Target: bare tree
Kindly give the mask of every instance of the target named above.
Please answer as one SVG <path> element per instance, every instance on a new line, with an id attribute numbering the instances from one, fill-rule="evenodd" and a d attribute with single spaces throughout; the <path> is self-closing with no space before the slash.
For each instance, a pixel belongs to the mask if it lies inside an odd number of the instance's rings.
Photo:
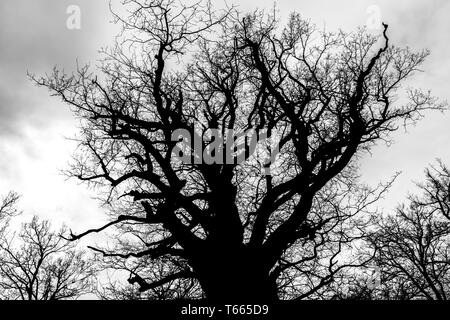
<path id="1" fill-rule="evenodd" d="M 380 266 L 386 293 L 394 293 L 382 298 L 394 299 L 400 297 L 407 299 L 416 298 L 438 300 L 446 300 L 450 291 L 450 224 L 427 208 L 419 205 L 413 201 L 408 207 L 402 207 L 397 210 L 397 215 L 388 217 L 380 225 L 380 230 L 373 235 L 371 243 L 376 252 L 376 265 Z"/>
<path id="2" fill-rule="evenodd" d="M 450 293 L 450 230 L 449 207 L 450 203 L 449 192 L 450 175 L 445 165 L 439 161 L 437 166 L 432 166 L 426 169 L 426 179 L 424 183 L 418 184 L 421 193 L 417 195 L 410 195 L 407 204 L 400 205 L 395 214 L 377 218 L 378 222 L 369 226 L 367 234 L 368 244 L 360 249 L 364 252 L 374 252 L 374 258 L 370 266 L 379 270 L 378 286 L 369 286 L 367 274 L 361 274 L 346 288 L 342 285 L 336 297 L 343 298 L 374 299 L 405 300 L 416 299 L 447 300 Z"/>
<path id="3" fill-rule="evenodd" d="M 15 216 L 21 214 L 17 207 L 18 202 L 20 197 L 16 192 L 11 191 L 5 196 L 0 199 L 0 238 L 3 238 L 5 232 L 8 227 L 10 219 Z"/>
<path id="4" fill-rule="evenodd" d="M 345 240 L 346 232 L 335 233 L 333 241 L 326 233 L 327 214 L 320 208 L 320 198 L 326 196 L 326 186 L 340 187 L 338 182 L 346 168 L 378 141 L 386 141 L 400 122 L 408 124 L 420 118 L 424 110 L 446 108 L 429 94 L 416 90 L 407 91 L 408 102 L 402 106 L 394 101 L 402 83 L 416 71 L 428 55 L 428 51 L 416 52 L 390 45 L 386 25 L 380 37 L 371 36 L 362 30 L 352 33 L 330 33 L 317 30 L 314 25 L 293 12 L 283 29 L 275 13 L 258 11 L 244 15 L 233 8 L 215 12 L 207 1 L 188 5 L 169 0 L 144 1 L 126 0 L 129 17 L 115 16 L 124 28 L 114 47 L 107 51 L 98 76 L 93 74 L 88 67 L 80 67 L 75 74 L 67 75 L 57 70 L 45 77 L 33 79 L 69 104 L 82 123 L 79 154 L 68 174 L 104 191 L 104 202 L 111 207 L 111 223 L 71 236 L 72 241 L 115 225 L 121 235 L 116 247 L 95 249 L 109 257 L 142 259 L 150 268 L 165 265 L 165 272 L 149 277 L 133 272 L 130 282 L 139 285 L 142 291 L 152 290 L 177 280 L 192 279 L 198 282 L 208 299 L 270 300 L 295 295 L 300 298 L 333 278 L 318 277 L 301 290 L 281 290 L 279 286 L 295 287 L 305 274 L 297 268 L 308 265 L 304 259 L 293 260 L 303 250 L 314 252 L 314 244 L 307 249 L 304 239 L 323 241 L 327 245 L 339 238 Z M 269 136 L 277 134 L 279 154 L 267 161 L 236 145 L 230 161 L 197 161 L 205 149 L 212 158 L 231 146 L 223 144 L 216 148 L 205 130 L 217 129 L 226 142 L 229 130 L 240 133 L 266 130 Z M 194 137 L 200 136 L 200 151 L 193 145 L 174 155 L 179 142 L 172 137 L 180 129 Z M 322 269 L 331 274 L 336 270 L 334 254 L 330 251 L 324 257 L 332 269 Z M 244 161 L 237 160 L 243 153 Z"/>
<path id="5" fill-rule="evenodd" d="M 427 207 L 429 211 L 433 211 L 437 215 L 445 218 L 450 222 L 450 172 L 447 166 L 440 160 L 438 160 L 437 165 L 433 165 L 426 169 L 425 172 L 426 178 L 424 183 L 418 184 L 419 188 L 421 189 L 423 194 L 419 197 L 413 197 L 412 201 L 421 207 Z"/>
<path id="6" fill-rule="evenodd" d="M 26 300 L 55 300 L 75 298 L 92 291 L 92 284 L 94 268 L 91 261 L 84 256 L 84 252 L 75 250 L 75 244 L 62 239 L 58 233 L 52 231 L 49 221 L 41 221 L 35 216 L 30 223 L 24 223 L 19 233 L 2 240 L 0 244 L 0 298 L 11 300 L 21 299 Z M 65 228 L 61 228 L 60 232 L 66 232 Z"/>
<path id="7" fill-rule="evenodd" d="M 5 218 L 14 216 L 18 214 L 19 214 L 19 210 L 17 208 L 17 203 L 20 197 L 19 196 L 16 192 L 15 192 L 10 191 L 7 195 L 0 199 L 0 221 L 5 219 Z"/>

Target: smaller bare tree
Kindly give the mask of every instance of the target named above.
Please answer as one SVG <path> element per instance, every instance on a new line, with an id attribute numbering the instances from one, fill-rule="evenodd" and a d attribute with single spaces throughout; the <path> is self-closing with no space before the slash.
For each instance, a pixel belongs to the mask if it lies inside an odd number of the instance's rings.
<path id="1" fill-rule="evenodd" d="M 369 236 L 369 251 L 375 251 L 375 264 L 379 267 L 381 279 L 379 287 L 372 290 L 360 286 L 359 293 L 366 292 L 371 299 L 391 299 L 408 300 L 413 299 L 446 300 L 450 297 L 450 202 L 449 194 L 450 178 L 449 169 L 441 162 L 425 170 L 426 176 L 425 182 L 418 185 L 422 193 L 415 195 L 409 195 L 407 203 L 397 207 L 396 214 L 383 217 L 377 224 L 376 229 Z"/>
<path id="2" fill-rule="evenodd" d="M 5 231 L 9 224 L 10 218 L 17 215 L 21 213 L 17 208 L 17 203 L 20 197 L 16 192 L 10 191 L 8 194 L 0 198 L 0 239 L 3 239 Z"/>
<path id="3" fill-rule="evenodd" d="M 94 273 L 94 268 L 91 260 L 84 257 L 84 252 L 76 250 L 74 243 L 68 242 L 59 236 L 66 231 L 64 226 L 58 232 L 52 231 L 50 221 L 40 220 L 35 215 L 30 223 L 24 223 L 19 234 L 5 235 L 0 243 L 0 298 L 11 300 L 49 300 L 74 299 L 91 292 Z M 14 209 L 9 208 L 7 212 L 14 213 Z"/>
<path id="4" fill-rule="evenodd" d="M 425 170 L 426 179 L 424 183 L 418 184 L 423 193 L 422 197 L 415 197 L 414 202 L 423 207 L 428 207 L 430 211 L 433 211 L 450 221 L 450 171 L 446 165 L 440 160 L 438 160 L 436 165 L 431 166 Z"/>
<path id="5" fill-rule="evenodd" d="M 424 207 L 412 200 L 409 206 L 403 206 L 398 209 L 396 216 L 390 216 L 381 223 L 379 231 L 374 234 L 371 240 L 372 247 L 377 251 L 376 258 L 376 263 L 380 266 L 385 284 L 390 290 L 388 295 L 382 298 L 393 299 L 415 299 L 446 300 L 450 292 L 450 224 L 437 215 L 428 207 Z"/>
<path id="6" fill-rule="evenodd" d="M 19 210 L 18 210 L 16 205 L 19 199 L 19 195 L 15 192 L 11 191 L 5 196 L 1 198 L 0 203 L 0 221 L 3 221 L 8 218 L 16 215 L 19 214 Z"/>

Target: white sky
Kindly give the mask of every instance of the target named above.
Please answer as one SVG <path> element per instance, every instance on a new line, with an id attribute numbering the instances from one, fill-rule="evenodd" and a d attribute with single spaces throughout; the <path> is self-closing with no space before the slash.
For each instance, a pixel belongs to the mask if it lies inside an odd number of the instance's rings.
<path id="1" fill-rule="evenodd" d="M 56 65 L 70 71 L 78 58 L 80 63 L 91 62 L 95 64 L 100 47 L 110 44 L 116 30 L 112 24 L 107 1 L 71 0 L 1 0 L 0 5 L 0 110 L 0 195 L 12 189 L 22 194 L 21 206 L 25 219 L 34 214 L 51 219 L 58 224 L 64 222 L 77 231 L 96 225 L 107 219 L 93 198 L 94 194 L 74 180 L 66 181 L 59 170 L 64 169 L 75 146 L 64 138 L 73 136 L 76 131 L 76 123 L 67 106 L 55 98 L 51 98 L 45 89 L 36 87 L 27 79 L 26 72 L 42 74 Z M 447 99 L 450 80 L 450 18 L 450 2 L 445 0 L 424 1 L 352 0 L 337 1 L 327 0 L 281 0 L 276 3 L 283 17 L 294 10 L 318 25 L 325 25 L 329 31 L 339 28 L 350 31 L 367 22 L 370 17 L 366 10 L 375 4 L 380 10 L 382 20 L 390 25 L 390 35 L 392 42 L 398 45 L 430 49 L 432 53 L 423 68 L 426 72 L 415 77 L 414 86 L 427 89 L 443 99 Z M 422 181 L 424 168 L 437 157 L 450 164 L 450 132 L 449 128 L 450 114 L 431 113 L 418 125 L 410 128 L 407 134 L 402 130 L 394 135 L 395 143 L 389 148 L 381 145 L 373 150 L 373 154 L 362 159 L 364 180 L 372 184 L 387 179 L 397 171 L 403 171 L 383 205 L 388 210 L 404 198 L 407 192 L 415 190 L 412 181 Z M 66 29 L 67 7 L 74 4 L 81 8 L 81 30 L 70 30 Z M 235 4 L 246 10 L 254 9 L 255 4 L 262 8 L 271 8 L 273 0 L 245 1 L 234 0 Z M 214 0 L 220 6 L 223 0 Z"/>

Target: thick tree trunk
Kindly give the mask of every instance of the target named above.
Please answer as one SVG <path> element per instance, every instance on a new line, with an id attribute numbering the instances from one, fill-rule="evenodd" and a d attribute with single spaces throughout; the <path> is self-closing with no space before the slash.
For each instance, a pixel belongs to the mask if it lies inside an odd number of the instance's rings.
<path id="1" fill-rule="evenodd" d="M 208 300 L 216 302 L 223 302 L 227 303 L 232 302 L 270 302 L 278 300 L 275 282 L 270 280 L 268 270 L 251 254 L 245 250 L 239 254 L 239 250 L 227 250 L 229 254 L 218 250 L 205 255 L 200 266 L 193 269 L 199 277 L 199 280 Z"/>

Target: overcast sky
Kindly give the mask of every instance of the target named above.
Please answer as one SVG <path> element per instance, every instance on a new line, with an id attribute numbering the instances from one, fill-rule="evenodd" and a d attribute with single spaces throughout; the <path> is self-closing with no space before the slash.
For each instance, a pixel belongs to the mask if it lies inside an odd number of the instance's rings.
<path id="1" fill-rule="evenodd" d="M 0 103 L 0 195 L 12 189 L 22 194 L 21 207 L 25 211 L 24 219 L 34 214 L 51 219 L 58 223 L 64 222 L 77 231 L 104 221 L 106 217 L 98 207 L 98 203 L 90 197 L 95 195 L 75 181 L 67 181 L 60 173 L 70 159 L 74 145 L 64 138 L 74 136 L 76 124 L 67 106 L 49 95 L 45 89 L 34 86 L 27 78 L 26 73 L 43 74 L 56 65 L 69 71 L 74 68 L 77 58 L 81 64 L 100 58 L 96 50 L 109 44 L 117 30 L 111 22 L 108 1 L 70 0 L 1 0 L 0 5 Z M 339 28 L 349 31 L 367 23 L 379 12 L 383 21 L 389 24 L 391 41 L 397 45 L 431 49 L 431 55 L 423 68 L 425 72 L 415 77 L 414 86 L 430 90 L 443 99 L 448 99 L 448 85 L 450 81 L 450 18 L 450 1 L 444 0 L 425 1 L 413 0 L 394 1 L 358 0 L 333 1 L 329 0 L 279 0 L 277 4 L 281 14 L 285 16 L 293 9 L 320 26 L 325 25 L 329 31 Z M 372 155 L 364 158 L 362 168 L 364 180 L 372 184 L 387 179 L 397 171 L 403 171 L 383 205 L 388 210 L 404 198 L 408 191 L 414 191 L 413 181 L 423 180 L 423 169 L 437 157 L 450 164 L 450 114 L 430 113 L 422 122 L 405 133 L 403 129 L 394 135 L 395 143 L 389 147 L 381 145 L 374 149 Z M 67 9 L 70 5 L 77 5 L 81 10 L 81 29 L 69 30 L 66 24 L 68 18 Z M 243 1 L 233 1 L 244 10 L 252 9 L 256 6 L 270 8 L 273 0 Z M 222 5 L 224 1 L 216 0 L 217 5 Z"/>

